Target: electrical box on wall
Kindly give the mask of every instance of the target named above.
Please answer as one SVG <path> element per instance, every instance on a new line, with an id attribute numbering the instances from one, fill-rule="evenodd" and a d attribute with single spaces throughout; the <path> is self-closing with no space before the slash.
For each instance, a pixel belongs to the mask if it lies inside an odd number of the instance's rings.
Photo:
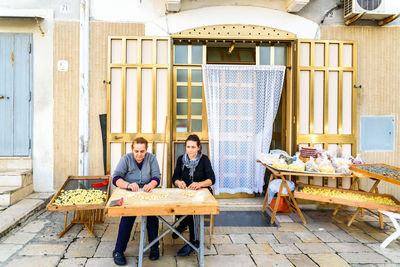
<path id="1" fill-rule="evenodd" d="M 394 151 L 395 139 L 395 116 L 361 116 L 360 139 L 360 151 Z"/>

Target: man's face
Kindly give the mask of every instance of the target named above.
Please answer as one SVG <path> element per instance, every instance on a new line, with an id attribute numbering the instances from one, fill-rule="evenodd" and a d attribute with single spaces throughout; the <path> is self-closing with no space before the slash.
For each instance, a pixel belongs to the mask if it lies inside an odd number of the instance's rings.
<path id="1" fill-rule="evenodd" d="M 143 160 L 147 151 L 146 152 L 146 148 L 145 144 L 142 144 L 134 143 L 133 147 L 132 152 L 137 163 L 141 163 Z"/>

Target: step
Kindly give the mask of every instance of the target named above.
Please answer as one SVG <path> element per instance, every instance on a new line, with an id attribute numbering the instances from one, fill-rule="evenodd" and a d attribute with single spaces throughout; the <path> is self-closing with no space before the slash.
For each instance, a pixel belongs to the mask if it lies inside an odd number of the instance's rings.
<path id="1" fill-rule="evenodd" d="M 5 207 L 9 206 L 15 203 L 33 192 L 33 183 L 30 184 L 25 186 L 26 187 L 12 186 L 0 186 L 0 206 Z"/>
<path id="2" fill-rule="evenodd" d="M 54 193 L 33 193 L 9 207 L 0 213 L 0 238 L 19 225 L 24 222 L 28 219 L 38 216 L 45 207 L 50 200 Z"/>
<path id="3" fill-rule="evenodd" d="M 32 169 L 32 158 L 30 157 L 0 157 L 0 170 L 7 169 Z"/>
<path id="4" fill-rule="evenodd" d="M 3 186 L 14 186 L 23 187 L 25 186 L 33 183 L 33 179 L 32 170 L 28 169 L 24 169 L 16 170 L 7 169 L 5 170 L 0 170 L 0 187 Z"/>

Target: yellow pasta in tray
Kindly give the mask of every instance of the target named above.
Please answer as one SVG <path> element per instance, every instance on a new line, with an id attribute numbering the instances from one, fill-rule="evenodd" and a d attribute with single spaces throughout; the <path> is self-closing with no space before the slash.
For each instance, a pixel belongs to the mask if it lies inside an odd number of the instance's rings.
<path id="1" fill-rule="evenodd" d="M 105 191 L 94 189 L 77 189 L 73 190 L 61 190 L 59 196 L 55 200 L 53 204 L 55 206 L 64 206 L 79 205 L 96 204 L 100 204 L 106 201 L 107 195 Z"/>
<path id="2" fill-rule="evenodd" d="M 302 193 L 314 195 L 328 196 L 331 197 L 344 199 L 356 201 L 360 201 L 376 203 L 380 204 L 396 206 L 397 205 L 395 201 L 387 197 L 381 196 L 371 196 L 358 194 L 350 192 L 345 192 L 334 190 L 318 188 L 315 188 L 305 187 L 299 191 L 303 192 Z"/>

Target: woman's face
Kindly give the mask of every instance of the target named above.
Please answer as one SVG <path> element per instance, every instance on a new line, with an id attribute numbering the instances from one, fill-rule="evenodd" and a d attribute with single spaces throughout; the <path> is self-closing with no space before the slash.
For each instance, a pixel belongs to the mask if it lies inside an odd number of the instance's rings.
<path id="1" fill-rule="evenodd" d="M 190 140 L 186 142 L 186 153 L 187 153 L 190 160 L 194 159 L 197 155 L 200 148 L 195 141 L 190 141 Z"/>
<path id="2" fill-rule="evenodd" d="M 141 163 L 143 160 L 147 151 L 146 152 L 146 148 L 145 144 L 142 144 L 134 143 L 133 147 L 132 152 L 137 163 Z"/>

